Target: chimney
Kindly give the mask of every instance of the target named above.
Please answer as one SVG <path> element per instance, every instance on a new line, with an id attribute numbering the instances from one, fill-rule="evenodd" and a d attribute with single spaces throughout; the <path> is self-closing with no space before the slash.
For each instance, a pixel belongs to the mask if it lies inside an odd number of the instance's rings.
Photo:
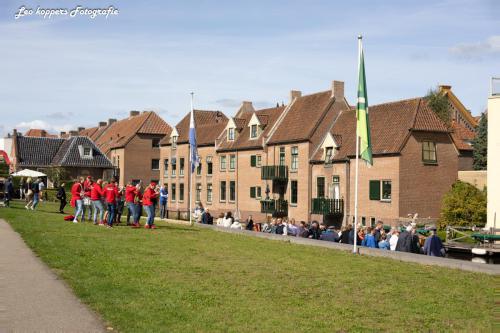
<path id="1" fill-rule="evenodd" d="M 338 100 L 344 99 L 344 82 L 342 81 L 334 81 L 336 80 L 332 81 L 332 97 L 333 97 Z"/>
<path id="2" fill-rule="evenodd" d="M 78 131 L 72 130 L 73 131 L 69 131 L 69 134 L 72 138 L 74 136 L 78 136 Z"/>
<path id="3" fill-rule="evenodd" d="M 61 131 L 59 136 L 62 138 L 63 137 L 67 134 L 66 133 L 65 131 Z"/>
<path id="4" fill-rule="evenodd" d="M 105 127 L 107 124 L 107 122 L 103 121 L 98 123 L 98 127 Z"/>
<path id="5" fill-rule="evenodd" d="M 301 97 L 301 91 L 297 90 L 291 90 L 290 93 L 290 102 L 293 102 L 294 99 L 297 98 Z"/>
<path id="6" fill-rule="evenodd" d="M 130 117 L 134 117 L 140 115 L 140 111 L 130 111 L 129 114 Z"/>
<path id="7" fill-rule="evenodd" d="M 451 90 L 452 86 L 450 85 L 439 85 L 440 91 L 447 91 Z"/>
<path id="8" fill-rule="evenodd" d="M 110 118 L 108 120 L 108 125 L 110 125 L 116 122 L 117 120 L 118 119 Z"/>
<path id="9" fill-rule="evenodd" d="M 85 127 L 78 127 L 77 131 L 78 129 L 78 132 L 84 131 L 82 130 L 85 130 Z"/>
<path id="10" fill-rule="evenodd" d="M 242 101 L 242 103 L 238 111 L 235 116 L 236 118 L 240 117 L 241 114 L 247 112 L 255 112 L 255 110 L 251 101 Z"/>

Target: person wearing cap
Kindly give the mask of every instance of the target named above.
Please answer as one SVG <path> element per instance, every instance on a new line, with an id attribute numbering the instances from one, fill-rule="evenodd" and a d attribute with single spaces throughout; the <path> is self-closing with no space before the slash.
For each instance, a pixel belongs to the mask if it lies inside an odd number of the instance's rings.
<path id="1" fill-rule="evenodd" d="M 108 228 L 112 228 L 116 212 L 116 202 L 119 194 L 118 192 L 118 188 L 116 185 L 116 181 L 113 177 L 108 185 L 106 185 L 104 189 L 104 193 L 105 199 L 107 206 L 108 211 L 107 222 L 107 226 Z"/>
<path id="2" fill-rule="evenodd" d="M 143 206 L 146 211 L 147 215 L 147 222 L 145 226 L 146 229 L 155 229 L 156 227 L 154 224 L 155 213 L 154 204 L 154 200 L 159 196 L 159 191 L 157 187 L 155 182 L 151 182 L 149 186 L 145 190 L 143 196 Z"/>
<path id="3" fill-rule="evenodd" d="M 436 234 L 436 228 L 432 228 L 431 230 L 430 228 L 430 236 L 426 238 L 424 245 L 424 254 L 428 255 L 429 256 L 434 256 L 439 257 L 443 256 L 444 248 L 441 240 Z"/>

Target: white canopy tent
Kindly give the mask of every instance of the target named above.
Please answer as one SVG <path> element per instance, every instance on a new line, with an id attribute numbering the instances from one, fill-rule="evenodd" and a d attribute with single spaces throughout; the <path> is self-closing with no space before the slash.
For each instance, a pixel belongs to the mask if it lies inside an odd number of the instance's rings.
<path id="1" fill-rule="evenodd" d="M 38 171 L 27 169 L 25 169 L 18 172 L 11 174 L 11 176 L 18 177 L 29 177 L 33 178 L 42 177 L 46 177 L 46 174 L 43 173 Z"/>

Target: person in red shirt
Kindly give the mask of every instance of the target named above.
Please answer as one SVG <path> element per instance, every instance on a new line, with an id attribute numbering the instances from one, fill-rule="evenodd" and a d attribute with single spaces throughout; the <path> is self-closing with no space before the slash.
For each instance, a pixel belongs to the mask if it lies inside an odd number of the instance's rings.
<path id="1" fill-rule="evenodd" d="M 128 182 L 125 189 L 125 205 L 126 203 L 128 209 L 127 218 L 127 226 L 130 225 L 130 218 L 131 216 L 133 217 L 135 223 L 135 202 L 134 204 L 136 193 L 136 188 L 133 184 L 132 182 Z"/>
<path id="2" fill-rule="evenodd" d="M 105 186 L 104 191 L 104 195 L 108 210 L 107 225 L 108 228 L 112 228 L 113 222 L 115 216 L 116 210 L 116 201 L 119 194 L 118 193 L 118 188 L 116 184 L 116 179 L 112 178 L 109 184 Z"/>
<path id="3" fill-rule="evenodd" d="M 78 216 L 81 215 L 83 220 L 83 204 L 82 200 L 83 192 L 83 184 L 84 180 L 82 176 L 80 178 L 76 180 L 71 189 L 71 196 L 72 194 L 71 202 L 71 206 L 76 208 L 75 214 L 74 216 L 73 223 L 78 223 Z"/>
<path id="4" fill-rule="evenodd" d="M 146 211 L 147 215 L 147 222 L 145 228 L 155 229 L 156 227 L 154 224 L 155 211 L 155 207 L 154 202 L 159 194 L 159 190 L 155 182 L 151 182 L 149 186 L 145 190 L 143 196 L 143 205 Z"/>
<path id="5" fill-rule="evenodd" d="M 83 208 L 82 223 L 83 221 L 87 211 L 88 212 L 87 217 L 88 215 L 88 221 L 91 221 L 92 217 L 92 210 L 93 212 L 92 206 L 93 208 L 91 197 L 91 189 L 93 185 L 93 181 L 91 176 L 88 176 L 86 180 L 85 180 L 83 184 L 84 195 L 82 198 L 83 204 Z"/>
<path id="6" fill-rule="evenodd" d="M 92 201 L 93 211 L 94 209 L 93 218 L 93 224 L 95 225 L 99 224 L 103 225 L 104 223 L 104 211 L 105 213 L 104 207 L 102 202 L 103 194 L 102 183 L 102 179 L 98 179 L 97 182 L 92 184 L 91 186 L 90 195 L 90 200 Z M 99 211 L 99 221 L 97 221 L 97 211 Z"/>

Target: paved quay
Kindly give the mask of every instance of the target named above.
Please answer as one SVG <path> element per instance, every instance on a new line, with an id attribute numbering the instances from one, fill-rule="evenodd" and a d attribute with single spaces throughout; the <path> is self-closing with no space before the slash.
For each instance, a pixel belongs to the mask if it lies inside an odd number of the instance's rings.
<path id="1" fill-rule="evenodd" d="M 5 221 L 0 219 L 0 332 L 70 332 L 74 333 L 85 332 L 106 332 L 104 325 L 97 315 L 88 309 L 72 292 L 67 285 L 38 258 L 34 254 L 27 246 L 18 234 Z"/>

